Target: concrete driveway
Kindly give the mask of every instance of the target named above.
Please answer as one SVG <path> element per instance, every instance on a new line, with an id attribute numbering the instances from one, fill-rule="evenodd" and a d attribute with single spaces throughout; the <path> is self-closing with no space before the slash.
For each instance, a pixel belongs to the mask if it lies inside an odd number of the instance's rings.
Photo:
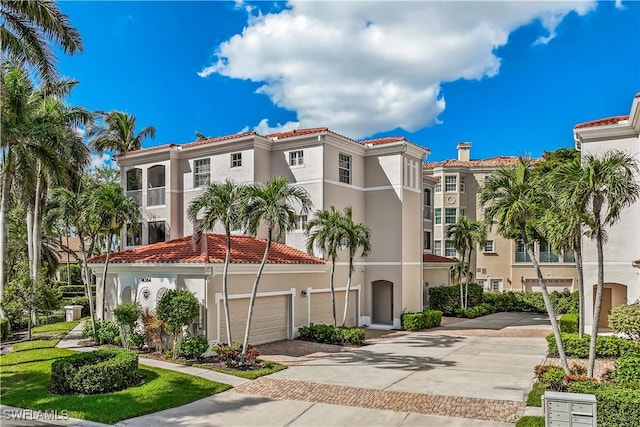
<path id="1" fill-rule="evenodd" d="M 419 332 L 308 362 L 251 382 L 226 392 L 183 406 L 119 423 L 128 426 L 167 425 L 360 425 L 507 426 L 524 412 L 524 401 L 532 383 L 534 366 L 543 362 L 547 344 L 542 337 L 548 330 L 548 320 L 543 316 L 519 313 L 499 313 L 479 319 L 461 321 L 448 327 Z"/>

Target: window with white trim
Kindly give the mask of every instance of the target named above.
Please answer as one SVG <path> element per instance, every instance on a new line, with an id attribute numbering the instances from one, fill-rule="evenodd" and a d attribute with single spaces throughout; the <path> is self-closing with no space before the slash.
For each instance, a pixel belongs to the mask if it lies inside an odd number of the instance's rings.
<path id="1" fill-rule="evenodd" d="M 304 163 L 304 154 L 303 150 L 299 150 L 297 151 L 293 151 L 289 152 L 289 165 L 292 166 L 303 165 Z"/>
<path id="2" fill-rule="evenodd" d="M 484 252 L 492 253 L 495 252 L 494 247 L 494 241 L 492 240 L 486 240 L 484 246 Z"/>
<path id="3" fill-rule="evenodd" d="M 347 155 L 345 154 L 339 153 L 339 183 L 351 184 L 351 169 L 352 159 L 351 155 Z"/>
<path id="4" fill-rule="evenodd" d="M 441 183 L 439 182 L 434 185 L 434 192 L 437 193 L 441 193 L 442 189 L 441 191 Z"/>
<path id="5" fill-rule="evenodd" d="M 433 250 L 433 254 L 436 255 L 441 255 L 441 247 L 442 243 L 440 240 L 436 240 L 434 241 Z"/>
<path id="6" fill-rule="evenodd" d="M 456 255 L 456 250 L 452 241 L 446 241 L 445 244 L 445 256 L 448 257 L 455 257 Z"/>
<path id="7" fill-rule="evenodd" d="M 166 226 L 165 221 L 155 221 L 148 223 L 148 236 L 149 244 L 166 241 Z"/>
<path id="8" fill-rule="evenodd" d="M 210 181 L 210 159 L 205 159 L 194 160 L 194 188 L 208 185 Z"/>
<path id="9" fill-rule="evenodd" d="M 307 222 L 307 215 L 297 215 L 295 219 L 295 223 L 293 229 L 295 231 L 304 231 L 306 230 Z"/>
<path id="10" fill-rule="evenodd" d="M 137 246 L 142 244 L 142 223 L 132 224 L 130 223 L 126 225 L 126 242 L 127 246 Z"/>
<path id="11" fill-rule="evenodd" d="M 439 225 L 442 224 L 442 216 L 441 218 L 442 213 L 442 209 L 440 208 L 434 208 L 434 221 L 435 225 Z"/>
<path id="12" fill-rule="evenodd" d="M 431 232 L 429 231 L 425 231 L 424 233 L 424 237 L 423 248 L 426 250 L 430 250 L 431 248 Z"/>
<path id="13" fill-rule="evenodd" d="M 455 224 L 457 220 L 456 217 L 456 208 L 445 208 L 445 224 Z"/>
<path id="14" fill-rule="evenodd" d="M 464 176 L 460 176 L 460 192 L 464 193 L 466 188 L 465 183 L 465 178 Z"/>
<path id="15" fill-rule="evenodd" d="M 500 279 L 492 279 L 491 282 L 491 290 L 497 292 L 501 290 L 502 280 Z"/>
<path id="16" fill-rule="evenodd" d="M 446 175 L 445 178 L 445 192 L 456 192 L 457 190 L 457 176 L 455 175 Z"/>
<path id="17" fill-rule="evenodd" d="M 243 166 L 242 165 L 242 153 L 231 153 L 231 168 L 235 168 Z"/>

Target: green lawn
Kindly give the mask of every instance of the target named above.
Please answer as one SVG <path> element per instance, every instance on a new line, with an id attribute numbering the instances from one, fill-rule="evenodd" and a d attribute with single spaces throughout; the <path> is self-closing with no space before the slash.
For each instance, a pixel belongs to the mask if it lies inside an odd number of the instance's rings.
<path id="1" fill-rule="evenodd" d="M 201 378 L 166 370 L 142 366 L 139 371 L 146 377 L 144 384 L 116 392 L 100 395 L 60 395 L 49 392 L 51 365 L 54 360 L 76 353 L 70 350 L 53 348 L 58 340 L 42 340 L 22 343 L 14 345 L 14 352 L 0 357 L 0 376 L 2 403 L 14 407 L 39 410 L 68 410 L 68 416 L 106 423 L 114 423 L 121 420 L 185 404 L 204 397 L 229 389 L 230 386 L 206 380 Z"/>
<path id="2" fill-rule="evenodd" d="M 545 427 L 545 421 L 543 416 L 524 416 L 516 422 L 516 427 Z"/>
<path id="3" fill-rule="evenodd" d="M 74 327 L 78 325 L 80 321 L 76 319 L 75 321 L 63 322 L 55 323 L 33 327 L 31 332 L 34 334 L 39 334 L 58 335 L 62 338 L 71 331 Z"/>
<path id="4" fill-rule="evenodd" d="M 544 393 L 545 389 L 544 385 L 538 382 L 534 382 L 532 389 L 528 395 L 527 400 L 527 406 L 541 407 L 541 397 Z"/>

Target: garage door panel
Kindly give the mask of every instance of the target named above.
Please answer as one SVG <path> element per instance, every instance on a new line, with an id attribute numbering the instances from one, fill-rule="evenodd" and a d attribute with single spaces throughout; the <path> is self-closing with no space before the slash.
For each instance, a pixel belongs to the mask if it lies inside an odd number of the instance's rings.
<path id="1" fill-rule="evenodd" d="M 333 324 L 333 315 L 331 299 L 331 292 L 323 292 L 321 293 L 312 293 L 311 298 L 310 323 L 319 324 Z M 357 326 L 357 311 L 358 297 L 357 290 L 350 291 L 349 305 L 346 326 Z M 345 299 L 346 291 L 336 291 L 336 317 L 338 324 L 341 324 L 344 312 Z"/>
<path id="2" fill-rule="evenodd" d="M 287 294 L 280 296 L 275 296 L 257 297 L 255 303 L 253 314 L 249 339 L 249 343 L 253 345 L 287 339 L 288 335 L 290 319 L 290 298 Z M 249 303 L 249 298 L 229 299 L 231 331 L 233 340 L 240 342 L 243 340 Z M 225 323 L 223 306 L 221 304 L 220 323 L 220 328 L 221 342 L 228 342 Z"/>

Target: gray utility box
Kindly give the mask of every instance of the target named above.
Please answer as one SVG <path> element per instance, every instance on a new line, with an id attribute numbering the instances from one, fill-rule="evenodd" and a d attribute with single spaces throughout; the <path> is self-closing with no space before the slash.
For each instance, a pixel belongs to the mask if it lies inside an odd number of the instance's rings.
<path id="1" fill-rule="evenodd" d="M 546 427 L 597 427 L 597 402 L 595 396 L 588 394 L 566 393 L 561 392 L 545 391 L 543 399 L 544 400 L 545 424 Z"/>

